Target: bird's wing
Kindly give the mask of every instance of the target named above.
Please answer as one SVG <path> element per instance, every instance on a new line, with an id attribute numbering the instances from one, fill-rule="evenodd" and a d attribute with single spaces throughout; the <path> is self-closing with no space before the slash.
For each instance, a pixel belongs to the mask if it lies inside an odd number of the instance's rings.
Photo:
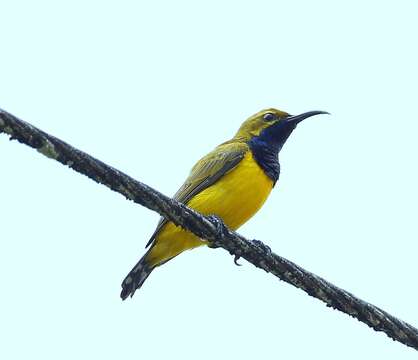
<path id="1" fill-rule="evenodd" d="M 215 183 L 220 178 L 235 167 L 242 159 L 248 150 L 248 145 L 244 143 L 236 143 L 228 142 L 220 145 L 211 152 L 196 163 L 185 182 L 176 193 L 173 198 L 182 203 L 187 204 L 190 200 L 194 196 Z M 162 217 L 159 222 L 155 231 L 148 242 L 146 246 L 147 247 L 152 244 L 156 236 L 163 226 L 167 223 L 166 219 Z"/>

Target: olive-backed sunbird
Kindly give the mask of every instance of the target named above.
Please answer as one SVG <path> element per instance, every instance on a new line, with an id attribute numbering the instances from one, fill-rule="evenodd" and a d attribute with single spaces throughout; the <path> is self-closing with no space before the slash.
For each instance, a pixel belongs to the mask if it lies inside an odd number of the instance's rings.
<path id="1" fill-rule="evenodd" d="M 312 111 L 293 116 L 277 109 L 271 108 L 259 112 L 247 119 L 241 126 L 233 138 L 221 144 L 195 164 L 185 182 L 175 194 L 174 198 L 204 215 L 214 215 L 220 218 L 230 229 L 235 230 L 252 217 L 264 203 L 278 179 L 280 172 L 280 166 L 278 156 L 282 147 L 292 132 L 301 121 L 315 115 L 329 113 L 322 111 Z M 121 298 L 125 299 L 133 294 L 144 282 L 154 269 L 170 260 L 186 250 L 195 248 L 207 244 L 192 233 L 161 218 L 147 245 L 148 250 L 122 282 Z"/>

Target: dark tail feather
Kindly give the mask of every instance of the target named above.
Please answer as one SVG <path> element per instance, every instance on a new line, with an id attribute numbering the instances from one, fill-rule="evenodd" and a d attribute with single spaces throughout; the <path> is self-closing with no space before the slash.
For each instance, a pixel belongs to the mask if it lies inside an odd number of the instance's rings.
<path id="1" fill-rule="evenodd" d="M 128 296 L 133 296 L 136 290 L 139 289 L 150 274 L 154 268 L 148 265 L 146 261 L 146 255 L 140 259 L 140 260 L 130 272 L 123 281 L 121 285 L 122 289 L 120 296 L 124 301 Z"/>

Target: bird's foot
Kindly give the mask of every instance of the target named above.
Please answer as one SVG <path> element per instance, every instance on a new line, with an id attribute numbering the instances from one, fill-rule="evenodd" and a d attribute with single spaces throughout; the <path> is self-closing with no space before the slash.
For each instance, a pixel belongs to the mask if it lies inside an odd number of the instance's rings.
<path id="1" fill-rule="evenodd" d="M 252 240 L 252 243 L 258 247 L 262 250 L 270 255 L 272 252 L 271 248 L 262 242 L 258 240 Z"/>
<path id="2" fill-rule="evenodd" d="M 217 235 L 216 237 L 221 240 L 220 241 L 224 238 L 226 233 L 228 232 L 228 228 L 227 227 L 221 218 L 216 215 L 210 215 L 206 217 L 214 224 L 216 228 Z M 236 254 L 232 254 L 230 255 L 234 255 L 234 262 L 237 266 L 241 266 L 243 264 L 239 264 L 238 261 L 239 260 L 241 256 Z M 215 242 L 213 242 L 208 244 L 208 247 L 213 248 L 217 248 L 221 247 Z"/>
<path id="3" fill-rule="evenodd" d="M 217 234 L 216 237 L 220 240 L 222 240 L 225 235 L 227 228 L 225 224 L 221 218 L 215 215 L 210 215 L 206 217 L 215 225 Z M 213 248 L 219 248 L 220 246 L 213 242 L 209 243 L 208 247 Z"/>
<path id="4" fill-rule="evenodd" d="M 239 255 L 234 255 L 234 261 L 235 265 L 240 266 L 242 266 L 242 264 L 238 263 L 238 260 L 242 257 Z"/>

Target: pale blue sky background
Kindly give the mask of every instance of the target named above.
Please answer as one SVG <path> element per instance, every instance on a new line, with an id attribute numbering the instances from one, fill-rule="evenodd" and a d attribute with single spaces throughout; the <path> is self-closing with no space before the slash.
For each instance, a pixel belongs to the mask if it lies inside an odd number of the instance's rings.
<path id="1" fill-rule="evenodd" d="M 277 107 L 293 114 L 316 109 L 331 111 L 332 117 L 315 117 L 301 124 L 281 152 L 282 178 L 264 207 L 240 232 L 248 237 L 262 239 L 278 253 L 409 322 L 418 326 L 417 253 L 417 132 L 417 1 L 106 1 L 13 1 L 0 1 L 0 106 L 169 195 L 175 192 L 196 160 L 235 132 L 244 119 L 264 107 Z M 122 303 L 119 298 L 120 282 L 141 255 L 159 216 L 131 202 L 2 135 L 0 139 L 1 179 L 0 193 L 1 239 L 0 245 L 1 321 L 0 359 L 200 359 L 227 358 L 416 359 L 417 353 L 379 334 L 243 261 L 239 269 L 224 250 L 202 249 L 184 254 L 155 272 L 133 299 Z"/>

